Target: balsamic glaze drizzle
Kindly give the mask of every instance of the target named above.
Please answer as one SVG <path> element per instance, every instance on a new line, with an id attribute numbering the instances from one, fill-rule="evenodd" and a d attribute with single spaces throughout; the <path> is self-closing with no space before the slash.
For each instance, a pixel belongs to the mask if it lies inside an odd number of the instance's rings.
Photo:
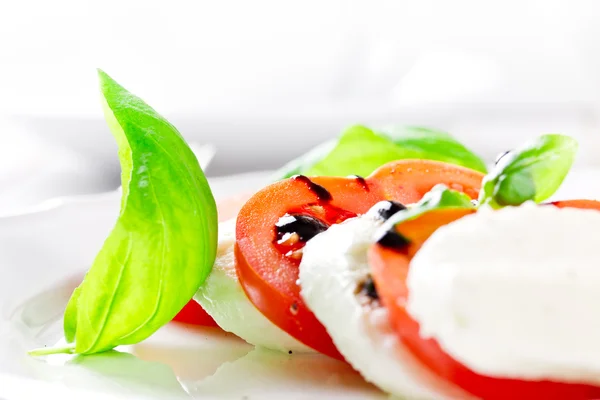
<path id="1" fill-rule="evenodd" d="M 317 198 L 322 201 L 332 201 L 332 196 L 329 191 L 322 186 L 317 184 L 312 181 L 307 177 L 303 175 L 296 175 L 291 177 L 291 179 L 297 180 L 302 182 L 306 184 L 310 191 L 316 194 Z"/>
<path id="2" fill-rule="evenodd" d="M 389 200 L 385 200 L 377 203 L 370 209 L 368 213 L 372 215 L 377 216 L 386 221 L 399 211 L 405 210 L 408 208 L 399 202 Z"/>
<path id="3" fill-rule="evenodd" d="M 367 296 L 373 300 L 378 300 L 379 296 L 374 282 L 371 276 L 369 274 L 365 280 L 360 283 L 357 289 L 357 293 L 363 294 Z"/>
<path id="4" fill-rule="evenodd" d="M 347 177 L 355 179 L 358 184 L 366 191 L 370 191 L 368 184 L 364 178 L 358 175 L 351 175 Z"/>
<path id="5" fill-rule="evenodd" d="M 305 242 L 309 240 L 318 234 L 328 229 L 327 225 L 318 219 L 309 215 L 299 214 L 294 214 L 292 215 L 284 215 L 276 224 L 277 240 L 282 240 L 285 235 L 296 233 L 298 236 L 300 241 Z"/>
<path id="6" fill-rule="evenodd" d="M 383 232 L 376 242 L 380 245 L 387 248 L 398 251 L 402 251 L 411 244 L 410 240 L 397 232 L 393 228 Z"/>

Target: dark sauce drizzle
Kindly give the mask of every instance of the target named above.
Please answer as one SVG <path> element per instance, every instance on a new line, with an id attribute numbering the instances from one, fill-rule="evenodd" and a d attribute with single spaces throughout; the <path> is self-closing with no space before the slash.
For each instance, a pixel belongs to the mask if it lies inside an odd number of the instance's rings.
<path id="1" fill-rule="evenodd" d="M 282 240 L 285 235 L 289 233 L 290 234 L 296 233 L 298 236 L 300 241 L 305 242 L 309 240 L 318 234 L 328 229 L 327 225 L 318 219 L 309 215 L 297 214 L 287 215 L 281 218 L 279 222 L 276 223 L 277 240 Z"/>
<path id="2" fill-rule="evenodd" d="M 312 181 L 307 177 L 303 175 L 295 175 L 290 178 L 305 183 L 309 189 L 311 191 L 315 194 L 319 200 L 324 201 L 332 201 L 332 196 L 329 191 L 322 186 L 317 184 Z"/>
<path id="3" fill-rule="evenodd" d="M 379 237 L 376 242 L 380 245 L 387 248 L 398 251 L 402 251 L 406 249 L 411 243 L 409 239 L 395 231 L 393 227 L 392 229 L 384 231 Z"/>
<path id="4" fill-rule="evenodd" d="M 367 296 L 371 299 L 374 300 L 378 300 L 379 298 L 377 290 L 374 282 L 371 276 L 369 274 L 365 280 L 360 283 L 357 289 L 358 294 L 362 294 Z"/>
<path id="5" fill-rule="evenodd" d="M 399 202 L 389 200 L 385 200 L 379 202 L 372 207 L 369 211 L 370 214 L 377 216 L 386 221 L 399 211 L 406 210 L 407 208 L 406 206 Z"/>
<path id="6" fill-rule="evenodd" d="M 497 165 L 501 159 L 510 153 L 510 151 L 506 151 L 502 153 L 497 156 L 495 160 L 495 165 Z"/>
<path id="7" fill-rule="evenodd" d="M 367 182 L 366 181 L 363 177 L 356 175 L 351 175 L 347 177 L 350 178 L 352 178 L 356 180 L 356 181 L 365 191 L 369 192 L 370 190 L 370 189 Z"/>

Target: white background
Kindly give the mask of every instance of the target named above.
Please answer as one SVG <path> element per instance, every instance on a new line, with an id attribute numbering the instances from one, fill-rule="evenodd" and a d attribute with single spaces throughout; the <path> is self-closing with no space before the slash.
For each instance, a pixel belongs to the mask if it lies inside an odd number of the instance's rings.
<path id="1" fill-rule="evenodd" d="M 496 2 L 462 1 L 444 2 L 308 0 L 301 3 L 286 1 L 154 1 L 29 0 L 3 3 L 0 15 L 2 86 L 1 107 L 11 113 L 97 116 L 94 68 L 99 66 L 147 97 L 165 113 L 228 115 L 244 111 L 266 115 L 269 106 L 278 110 L 301 105 L 314 112 L 326 113 L 332 107 L 365 106 L 388 109 L 432 102 L 551 103 L 598 102 L 596 71 L 600 61 L 596 49 L 600 41 L 596 24 L 600 9 L 596 1 L 533 0 Z"/>
<path id="2" fill-rule="evenodd" d="M 562 132 L 578 138 L 582 146 L 578 162 L 587 165 L 599 165 L 598 110 L 600 103 L 600 3 L 592 0 L 580 1 L 535 0 L 492 2 L 470 1 L 322 1 L 231 0 L 213 1 L 27 0 L 0 2 L 0 122 L 0 188 L 15 182 L 50 182 L 57 188 L 49 194 L 105 190 L 118 184 L 118 162 L 114 142 L 104 124 L 99 104 L 95 69 L 99 66 L 170 119 L 191 142 L 216 144 L 218 153 L 207 173 L 220 175 L 248 170 L 274 168 L 353 123 L 415 123 L 448 130 L 488 159 L 527 138 L 547 132 Z"/>

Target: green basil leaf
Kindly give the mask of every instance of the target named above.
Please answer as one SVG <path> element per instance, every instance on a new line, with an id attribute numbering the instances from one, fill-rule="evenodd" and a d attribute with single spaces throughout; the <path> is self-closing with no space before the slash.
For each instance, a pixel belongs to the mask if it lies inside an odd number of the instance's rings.
<path id="1" fill-rule="evenodd" d="M 567 175 L 573 163 L 578 149 L 578 145 L 576 140 L 568 136 L 556 134 L 546 134 L 525 143 L 518 148 L 504 155 L 497 163 L 493 169 L 483 180 L 479 199 L 480 205 L 488 205 L 494 208 L 506 206 L 518 206 L 527 201 L 541 202 L 552 196 L 560 186 Z"/>
<path id="2" fill-rule="evenodd" d="M 122 175 L 122 189 L 121 210 L 115 225 L 96 257 L 68 308 L 65 317 L 65 338 L 76 340 L 70 347 L 64 348 L 34 350 L 31 354 L 48 354 L 66 352 L 89 354 L 109 350 L 121 345 L 135 344 L 145 339 L 171 320 L 193 296 L 211 270 L 216 256 L 218 223 L 216 204 L 206 178 L 194 154 L 175 127 L 139 98 L 130 93 L 102 71 L 98 71 L 105 114 L 109 126 L 118 144 Z"/>
<path id="3" fill-rule="evenodd" d="M 81 287 L 77 287 L 73 292 L 69 301 L 66 307 L 63 320 L 63 328 L 65 336 L 65 340 L 69 343 L 73 343 L 75 339 L 77 327 L 77 305 L 81 289 Z"/>
<path id="4" fill-rule="evenodd" d="M 303 156 L 291 161 L 275 173 L 274 180 L 284 179 L 297 174 L 303 174 L 311 176 L 338 176 L 357 175 L 366 176 L 384 164 L 395 160 L 406 159 L 426 159 L 447 162 L 469 168 L 486 173 L 485 163 L 476 155 L 447 133 L 435 130 L 418 127 L 393 127 L 386 130 L 376 131 L 361 125 L 356 125 L 345 130 L 337 140 L 328 141 L 314 148 Z"/>
<path id="5" fill-rule="evenodd" d="M 430 211 L 435 210 L 452 208 L 473 209 L 476 207 L 469 196 L 461 192 L 453 190 L 442 184 L 438 184 L 423 196 L 418 202 L 404 210 L 400 211 L 392 216 L 383 226 L 383 230 L 388 230 L 392 228 L 396 225 L 403 222 L 414 219 L 423 214 Z"/>
<path id="6" fill-rule="evenodd" d="M 417 153 L 420 158 L 439 161 L 462 166 L 481 172 L 486 173 L 487 169 L 485 162 L 477 155 L 455 139 L 449 133 L 433 129 L 414 126 L 399 126 L 397 127 L 392 127 L 382 130 L 383 134 L 387 135 L 396 145 L 406 150 L 411 150 Z"/>
<path id="7" fill-rule="evenodd" d="M 307 176 L 341 176 L 354 175 L 367 176 L 380 166 L 388 162 L 400 159 L 417 158 L 421 154 L 411 149 L 405 149 L 396 145 L 388 138 L 377 134 L 369 128 L 360 125 L 349 128 L 340 136 L 336 145 L 330 153 L 303 173 Z"/>

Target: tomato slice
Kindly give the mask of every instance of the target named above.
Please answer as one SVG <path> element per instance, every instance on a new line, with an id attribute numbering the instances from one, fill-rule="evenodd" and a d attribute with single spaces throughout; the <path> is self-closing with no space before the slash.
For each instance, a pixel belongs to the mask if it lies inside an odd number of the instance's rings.
<path id="1" fill-rule="evenodd" d="M 465 193 L 473 199 L 477 199 L 484 174 L 461 166 L 430 160 L 398 160 L 384 165 L 372 173 L 369 179 L 376 181 L 383 188 L 385 199 L 392 199 L 407 204 L 420 199 L 433 187 L 438 184 L 443 184 L 451 189 Z"/>
<path id="2" fill-rule="evenodd" d="M 273 323 L 303 343 L 323 353 L 339 359 L 342 358 L 324 328 L 302 301 L 297 283 L 300 258 L 291 256 L 290 252 L 300 251 L 301 246 L 284 248 L 278 243 L 276 224 L 285 214 L 308 216 L 327 226 L 368 211 L 371 206 L 380 200 L 379 189 L 374 185 L 347 178 L 321 177 L 310 179 L 302 177 L 280 181 L 258 192 L 246 203 L 240 212 L 236 228 L 236 256 L 238 277 L 249 299 Z"/>
<path id="3" fill-rule="evenodd" d="M 549 205 L 553 205 L 560 208 L 575 208 L 596 210 L 600 210 L 600 201 L 584 199 L 575 199 L 571 200 L 566 200 L 556 201 L 548 203 Z"/>
<path id="4" fill-rule="evenodd" d="M 406 160 L 392 163 L 381 168 L 368 178 L 317 177 L 309 179 L 303 176 L 294 177 L 268 186 L 253 196 L 240 211 L 237 222 L 235 247 L 238 277 L 250 301 L 273 323 L 307 346 L 335 358 L 342 359 L 324 327 L 302 301 L 298 284 L 298 269 L 305 240 L 278 238 L 277 224 L 285 215 L 294 215 L 313 220 L 313 224 L 321 230 L 367 211 L 380 200 L 396 200 L 406 204 L 416 202 L 436 184 L 443 183 L 456 189 L 465 191 L 473 198 L 477 197 L 483 174 L 441 162 L 418 160 Z M 439 173 L 439 179 L 434 178 Z"/>
<path id="5" fill-rule="evenodd" d="M 600 388 L 588 385 L 548 381 L 533 381 L 499 378 L 477 374 L 445 353 L 434 339 L 422 339 L 419 333 L 419 325 L 408 313 L 405 307 L 408 296 L 406 281 L 410 260 L 429 236 L 438 228 L 473 212 L 472 210 L 455 210 L 450 209 L 429 212 L 414 220 L 406 222 L 396 227 L 396 231 L 412 241 L 405 251 L 400 252 L 374 244 L 369 251 L 369 262 L 380 298 L 390 314 L 390 320 L 398 335 L 412 352 L 429 368 L 437 374 L 476 396 L 487 400 L 554 399 L 584 400 L 600 398 Z M 558 207 L 584 204 L 577 201 L 558 204 Z"/>
<path id="6" fill-rule="evenodd" d="M 195 301 L 191 299 L 184 307 L 175 317 L 173 320 L 174 321 L 186 324 L 211 327 L 216 327 L 218 326 L 212 317 Z"/>
<path id="7" fill-rule="evenodd" d="M 202 306 L 192 299 L 184 307 L 173 319 L 173 321 L 193 325 L 213 327 L 218 327 L 218 324 L 214 320 L 202 307 Z M 252 193 L 241 193 L 218 202 L 217 207 L 219 222 L 225 221 L 235 217 L 245 202 L 251 197 Z"/>

